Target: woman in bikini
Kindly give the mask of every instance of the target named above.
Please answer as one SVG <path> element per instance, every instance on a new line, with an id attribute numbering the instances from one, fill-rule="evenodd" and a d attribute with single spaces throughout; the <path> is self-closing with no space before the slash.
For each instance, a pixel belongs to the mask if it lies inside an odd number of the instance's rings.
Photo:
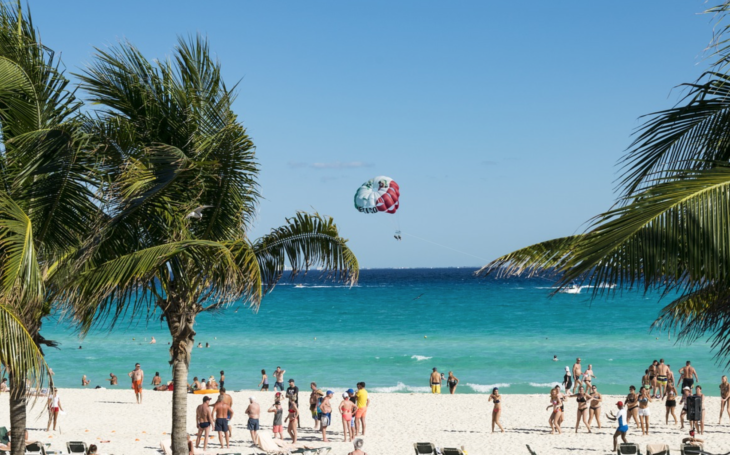
<path id="1" fill-rule="evenodd" d="M 677 418 L 675 414 L 676 402 L 676 396 L 677 392 L 676 389 L 672 383 L 668 382 L 666 387 L 665 394 L 666 395 L 665 400 L 666 413 L 665 418 L 665 424 L 668 424 L 668 418 L 670 414 L 673 415 L 675 426 L 677 422 Z"/>
<path id="2" fill-rule="evenodd" d="M 688 398 L 691 394 L 691 391 L 688 386 L 687 388 L 683 388 L 682 397 L 680 403 L 682 406 L 682 410 L 680 414 L 680 430 L 684 428 L 684 419 L 688 411 Z"/>
<path id="3" fill-rule="evenodd" d="M 730 384 L 728 381 L 727 376 L 722 376 L 722 381 L 719 387 L 721 394 L 721 406 L 719 419 L 718 424 L 720 424 L 724 410 L 727 410 L 728 415 L 730 418 L 730 401 L 729 403 L 730 395 Z"/>
<path id="4" fill-rule="evenodd" d="M 643 435 L 649 435 L 649 421 L 650 415 L 649 404 L 651 401 L 651 395 L 648 388 L 642 388 L 638 400 L 638 412 L 641 430 Z"/>
<path id="5" fill-rule="evenodd" d="M 637 397 L 635 386 L 631 385 L 629 394 L 628 394 L 625 401 L 627 409 L 627 420 L 626 424 L 628 425 L 632 417 L 633 417 L 638 429 L 640 425 L 638 415 L 638 395 Z"/>
<path id="6" fill-rule="evenodd" d="M 602 395 L 598 391 L 596 386 L 592 386 L 590 398 L 591 398 L 589 411 L 589 415 L 588 426 L 590 427 L 592 421 L 595 416 L 597 425 L 599 429 L 601 428 L 600 419 L 600 414 L 602 399 Z"/>
<path id="7" fill-rule="evenodd" d="M 288 414 L 284 422 L 288 422 L 288 432 L 292 440 L 292 444 L 295 444 L 297 440 L 297 431 L 298 409 L 296 403 L 294 402 L 294 398 L 292 394 L 287 394 L 288 402 Z"/>
<path id="8" fill-rule="evenodd" d="M 494 402 L 494 406 L 492 414 L 492 433 L 494 433 L 495 424 L 499 427 L 502 433 L 504 433 L 504 430 L 499 420 L 501 415 L 501 396 L 499 392 L 498 388 L 494 387 L 492 394 L 489 396 L 488 401 Z"/>
<path id="9" fill-rule="evenodd" d="M 258 386 L 261 387 L 260 391 L 268 391 L 269 387 L 268 380 L 268 378 L 264 369 L 261 370 L 262 378 Z"/>
<path id="10" fill-rule="evenodd" d="M 353 428 L 351 424 L 354 412 L 356 408 L 355 404 L 350 400 L 348 393 L 343 393 L 342 396 L 343 400 L 339 406 L 339 410 L 342 416 L 343 430 L 344 438 L 344 442 L 347 442 L 347 437 L 349 433 L 351 443 L 353 440 Z"/>
<path id="11" fill-rule="evenodd" d="M 450 392 L 450 394 L 454 394 L 457 386 L 459 382 L 459 379 L 454 376 L 452 371 L 449 371 L 448 374 L 447 384 L 449 388 Z"/>
<path id="12" fill-rule="evenodd" d="M 590 434 L 591 432 L 590 427 L 588 423 L 588 402 L 591 398 L 585 394 L 582 388 L 580 388 L 575 396 L 578 404 L 577 415 L 576 420 L 575 431 L 577 434 L 581 419 L 586 426 Z"/>
<path id="13" fill-rule="evenodd" d="M 649 370 L 647 369 L 644 376 L 642 376 L 641 383 L 641 389 L 651 389 L 651 385 L 652 379 Z"/>
<path id="14" fill-rule="evenodd" d="M 553 388 L 550 393 L 550 404 L 545 410 L 552 409 L 549 419 L 549 424 L 551 428 L 551 434 L 554 434 L 556 430 L 560 435 L 561 431 L 560 427 L 561 415 L 562 413 L 561 408 L 562 404 L 559 398 L 557 389 Z"/>

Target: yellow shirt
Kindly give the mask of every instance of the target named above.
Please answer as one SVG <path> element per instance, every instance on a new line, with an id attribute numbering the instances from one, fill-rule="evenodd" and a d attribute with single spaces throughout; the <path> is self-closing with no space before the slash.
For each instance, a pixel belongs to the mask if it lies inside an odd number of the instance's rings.
<path id="1" fill-rule="evenodd" d="M 359 408 L 363 408 L 367 407 L 368 397 L 368 393 L 365 389 L 361 389 L 357 391 L 355 395 L 357 400 L 357 407 Z"/>

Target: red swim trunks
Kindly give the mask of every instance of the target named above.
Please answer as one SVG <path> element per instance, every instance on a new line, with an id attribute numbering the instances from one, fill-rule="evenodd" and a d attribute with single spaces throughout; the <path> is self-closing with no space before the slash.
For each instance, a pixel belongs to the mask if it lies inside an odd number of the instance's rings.
<path id="1" fill-rule="evenodd" d="M 142 381 L 141 379 L 139 380 L 133 381 L 132 387 L 136 394 L 137 393 L 142 393 Z"/>

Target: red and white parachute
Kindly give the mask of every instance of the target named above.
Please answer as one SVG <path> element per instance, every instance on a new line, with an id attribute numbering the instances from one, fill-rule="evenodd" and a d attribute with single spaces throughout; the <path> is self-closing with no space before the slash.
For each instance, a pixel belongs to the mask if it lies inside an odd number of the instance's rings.
<path id="1" fill-rule="evenodd" d="M 358 189 L 354 198 L 354 202 L 356 209 L 362 213 L 368 213 L 372 214 L 382 212 L 395 214 L 399 206 L 399 202 L 400 192 L 398 184 L 391 178 L 384 176 L 378 176 L 363 183 Z"/>

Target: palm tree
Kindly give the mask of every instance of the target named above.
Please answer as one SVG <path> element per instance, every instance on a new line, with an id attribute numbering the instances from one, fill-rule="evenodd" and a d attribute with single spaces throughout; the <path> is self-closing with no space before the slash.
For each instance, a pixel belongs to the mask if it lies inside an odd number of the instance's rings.
<path id="1" fill-rule="evenodd" d="M 718 358 L 730 359 L 730 215 L 730 76 L 724 70 L 730 59 L 730 42 L 721 34 L 716 37 L 717 48 L 710 56 L 716 59 L 709 70 L 694 83 L 684 85 L 688 93 L 676 107 L 649 115 L 623 160 L 624 174 L 620 184 L 621 194 L 615 206 L 595 218 L 586 233 L 533 245 L 498 258 L 480 270 L 478 274 L 522 274 L 548 270 L 558 273 L 560 287 L 579 280 L 595 285 L 613 283 L 619 288 L 642 287 L 644 291 L 661 290 L 678 296 L 662 309 L 653 327 L 679 331 L 679 339 L 690 342 L 707 334 L 711 335 Z M 726 20 L 730 2 L 726 2 L 708 11 L 718 14 L 720 25 Z M 594 296 L 606 291 L 596 286 Z M 727 33 L 728 25 L 719 29 Z"/>
<path id="2" fill-rule="evenodd" d="M 24 16 L 19 4 L 16 10 L 0 3 L 0 304 L 12 309 L 35 342 L 36 347 L 54 344 L 40 335 L 42 319 L 51 312 L 54 274 L 59 260 L 79 246 L 80 240 L 88 234 L 88 223 L 98 209 L 93 202 L 94 173 L 90 170 L 93 163 L 87 135 L 83 133 L 78 116 L 79 103 L 67 88 L 68 83 L 51 51 L 42 45 L 29 13 Z M 11 379 L 10 417 L 13 441 L 24 441 L 26 414 L 25 388 L 27 376 L 34 372 L 20 368 L 14 370 Z M 23 453 L 24 443 L 13 444 L 12 454 Z"/>
<path id="3" fill-rule="evenodd" d="M 212 59 L 207 42 L 200 37 L 179 41 L 171 60 L 151 63 L 129 42 L 104 51 L 98 50 L 94 62 L 79 77 L 92 102 L 102 107 L 97 116 L 88 120 L 87 130 L 106 146 L 98 154 L 106 178 L 101 182 L 101 215 L 93 222 L 94 232 L 74 257 L 75 267 L 58 272 L 68 279 L 63 296 L 87 331 L 93 322 L 110 318 L 114 323 L 126 313 L 154 317 L 156 310 L 167 323 L 172 338 L 171 359 L 174 380 L 172 436 L 174 454 L 187 453 L 186 409 L 188 369 L 195 336 L 194 324 L 197 314 L 225 307 L 235 301 L 244 301 L 255 308 L 280 279 L 288 262 L 296 273 L 318 265 L 337 278 L 353 283 L 358 277 L 358 263 L 331 219 L 316 214 L 296 213 L 284 226 L 253 242 L 246 235 L 254 217 L 259 196 L 257 182 L 258 167 L 252 142 L 231 108 L 235 94 L 221 80 L 219 63 Z"/>

